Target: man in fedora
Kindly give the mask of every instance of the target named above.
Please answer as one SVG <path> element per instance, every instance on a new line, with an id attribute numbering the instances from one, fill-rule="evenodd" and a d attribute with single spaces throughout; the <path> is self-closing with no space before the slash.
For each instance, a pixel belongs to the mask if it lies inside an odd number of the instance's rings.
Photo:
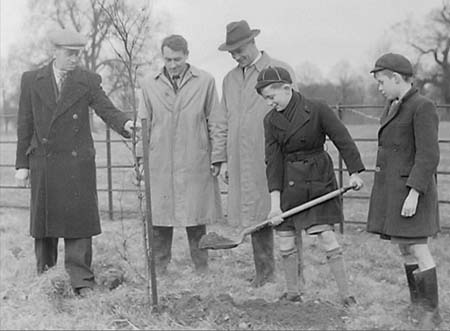
<path id="1" fill-rule="evenodd" d="M 92 254 L 92 236 L 100 234 L 101 230 L 99 217 L 96 184 L 95 150 L 89 124 L 89 107 L 93 108 L 100 117 L 117 132 L 125 137 L 130 137 L 134 127 L 133 122 L 129 117 L 114 106 L 101 87 L 101 77 L 78 66 L 80 55 L 87 41 L 83 35 L 77 32 L 61 29 L 50 31 L 49 39 L 54 47 L 54 59 L 48 64 L 36 70 L 26 72 L 22 75 L 17 130 L 16 172 L 15 177 L 18 186 L 31 186 L 30 219 L 30 234 L 34 239 L 38 275 L 57 264 L 58 238 L 64 238 L 65 254 L 64 264 L 75 293 L 84 296 L 95 286 L 94 274 L 91 268 Z"/>
<path id="2" fill-rule="evenodd" d="M 286 68 L 292 77 L 296 77 L 291 67 L 285 63 L 272 58 L 265 52 L 258 49 L 255 43 L 255 37 L 260 33 L 260 29 L 251 29 L 245 20 L 228 23 L 226 30 L 226 42 L 219 46 L 219 50 L 229 52 L 238 65 L 231 70 L 224 78 L 221 105 L 212 115 L 215 126 L 212 137 L 213 146 L 212 159 L 213 165 L 220 176 L 228 185 L 228 219 L 230 224 L 247 227 L 265 220 L 270 210 L 270 196 L 268 191 L 265 170 L 264 135 L 263 118 L 270 109 L 263 99 L 259 97 L 255 90 L 256 81 L 259 73 L 268 66 L 280 66 Z M 269 227 L 256 232 L 251 235 L 256 275 L 252 281 L 252 286 L 257 287 L 264 285 L 268 281 L 272 281 L 274 277 L 273 229 Z M 297 240 L 301 247 L 301 234 Z"/>

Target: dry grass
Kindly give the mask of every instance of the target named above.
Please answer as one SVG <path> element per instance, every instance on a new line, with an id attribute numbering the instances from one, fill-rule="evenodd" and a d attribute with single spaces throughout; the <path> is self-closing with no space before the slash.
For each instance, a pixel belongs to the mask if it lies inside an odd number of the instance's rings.
<path id="1" fill-rule="evenodd" d="M 112 222 L 103 222 L 104 233 L 94 239 L 94 269 L 99 280 L 113 266 L 125 272 L 125 282 L 114 290 L 98 289 L 91 297 L 80 299 L 74 296 L 69 286 L 61 261 L 55 269 L 38 278 L 35 273 L 32 239 L 27 236 L 27 212 L 14 209 L 1 209 L 0 289 L 1 329 L 188 329 L 222 329 L 212 320 L 201 320 L 194 326 L 180 324 L 176 317 L 167 313 L 153 315 L 146 305 L 145 282 L 142 278 L 145 273 L 140 226 L 136 219 Z M 364 232 L 363 227 L 347 226 L 345 234 L 339 237 L 345 249 L 347 264 L 353 291 L 359 303 L 357 307 L 351 309 L 344 318 L 345 329 L 354 330 L 393 329 L 397 330 L 412 329 L 403 310 L 408 303 L 408 292 L 401 263 L 396 247 Z M 158 291 L 160 302 L 172 297 L 179 297 L 188 292 L 203 298 L 225 294 L 229 295 L 238 303 L 258 298 L 273 302 L 283 290 L 281 272 L 277 272 L 277 282 L 258 289 L 250 288 L 246 279 L 253 275 L 251 247 L 248 241 L 232 250 L 210 251 L 210 273 L 202 277 L 192 271 L 185 232 L 177 228 L 175 235 L 172 261 L 169 276 L 158 277 Z M 334 303 L 338 300 L 335 285 L 330 276 L 323 252 L 319 249 L 315 237 L 305 237 L 305 248 L 306 300 L 319 299 Z M 450 284 L 446 281 L 450 276 L 450 259 L 447 253 L 450 238 L 448 234 L 441 234 L 431 244 L 431 249 L 439 268 L 440 304 L 445 321 L 441 327 L 442 331 L 450 328 Z M 215 225 L 209 229 L 228 236 L 236 236 L 238 232 L 223 225 Z M 277 269 L 279 270 L 279 257 L 277 257 Z M 279 331 L 284 328 L 275 326 Z M 267 328 L 274 329 L 273 325 Z"/>
<path id="2" fill-rule="evenodd" d="M 73 296 L 60 260 L 57 267 L 40 277 L 36 276 L 32 239 L 28 235 L 28 210 L 3 207 L 10 205 L 28 206 L 29 194 L 27 190 L 2 190 L 0 198 L 0 266 L 0 329 L 86 329 L 121 329 L 125 330 L 138 329 L 172 330 L 201 329 L 222 329 L 226 326 L 210 319 L 200 320 L 194 325 L 181 323 L 174 315 L 167 312 L 156 314 L 151 312 L 146 303 L 144 274 L 145 269 L 140 220 L 136 218 L 138 205 L 135 193 L 114 193 L 115 221 L 109 221 L 103 212 L 103 233 L 94 239 L 94 268 L 98 281 L 107 274 L 111 268 L 119 269 L 124 272 L 124 283 L 114 290 L 98 289 L 93 296 L 83 299 Z M 403 310 L 408 302 L 408 294 L 401 260 L 395 247 L 364 231 L 364 226 L 347 225 L 345 233 L 339 238 L 345 248 L 347 264 L 353 291 L 359 304 L 347 312 L 343 319 L 346 330 L 403 330 L 412 328 Z M 258 289 L 249 288 L 247 279 L 253 275 L 253 267 L 251 247 L 248 241 L 232 250 L 210 251 L 210 273 L 202 278 L 192 271 L 185 231 L 176 228 L 173 251 L 173 258 L 168 276 L 158 278 L 158 292 L 161 302 L 190 292 L 203 298 L 225 294 L 229 295 L 238 303 L 260 298 L 270 302 L 274 301 L 283 290 L 281 272 L 277 276 L 277 282 Z M 330 277 L 323 252 L 319 248 L 315 238 L 306 236 L 304 253 L 306 264 L 307 300 L 321 299 L 333 303 L 337 302 L 336 287 Z M 445 321 L 439 329 L 450 330 L 450 259 L 448 253 L 450 238 L 449 233 L 442 233 L 429 245 L 438 265 L 441 309 Z M 345 220 L 365 222 L 367 214 L 367 200 L 345 199 Z M 131 188 L 131 170 L 113 169 L 114 187 Z M 113 163 L 132 164 L 127 149 L 121 144 L 114 144 Z M 368 167 L 374 167 L 375 143 L 358 143 Z M 373 137 L 376 131 L 376 126 L 350 126 L 353 137 Z M 440 176 L 439 185 L 441 199 L 450 199 L 450 176 Z M 13 163 L 15 145 L 1 145 L 1 163 Z M 442 144 L 440 170 L 450 170 L 450 146 Z M 232 237 L 237 236 L 239 229 L 232 229 L 223 224 L 211 226 L 208 230 Z M 13 185 L 13 168 L 0 168 L 1 184 Z M 441 214 L 442 224 L 449 226 L 450 205 L 442 205 Z M 372 173 L 364 174 L 366 186 L 358 195 L 370 195 Z M 104 146 L 97 145 L 97 164 L 104 165 L 106 157 Z M 98 170 L 98 187 L 106 187 L 106 170 Z M 253 324 L 252 329 L 284 329 L 280 324 L 261 325 Z M 450 138 L 450 124 L 443 122 L 440 135 L 444 138 Z M 107 210 L 107 197 L 105 193 L 99 193 L 100 207 L 103 211 Z M 333 146 L 329 143 L 329 152 L 335 156 Z M 2 140 L 14 139 L 14 136 L 2 136 Z M 276 266 L 279 272 L 279 256 Z M 102 134 L 95 137 L 102 140 Z M 346 195 L 356 195 L 351 192 Z"/>

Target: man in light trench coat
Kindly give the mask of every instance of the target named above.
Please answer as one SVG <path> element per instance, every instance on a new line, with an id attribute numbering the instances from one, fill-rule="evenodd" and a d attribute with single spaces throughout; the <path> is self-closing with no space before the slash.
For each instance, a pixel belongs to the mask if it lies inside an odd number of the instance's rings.
<path id="1" fill-rule="evenodd" d="M 212 172 L 210 155 L 211 151 L 210 136 L 211 124 L 209 117 L 212 110 L 218 106 L 218 98 L 214 78 L 208 73 L 186 62 L 189 54 L 187 41 L 181 35 L 170 35 L 162 41 L 161 49 L 164 65 L 160 71 L 155 74 L 147 75 L 140 83 L 142 94 L 139 110 L 139 117 L 149 119 L 150 176 L 155 255 L 155 263 L 159 274 L 165 273 L 171 258 L 171 250 L 174 227 L 185 227 L 187 234 L 191 257 L 196 271 L 201 273 L 206 271 L 208 266 L 208 252 L 198 248 L 200 238 L 206 233 L 206 225 L 221 219 L 222 213 L 220 195 L 217 178 Z"/>
<path id="2" fill-rule="evenodd" d="M 224 77 L 221 105 L 211 116 L 214 123 L 212 163 L 228 185 L 228 219 L 230 224 L 247 227 L 263 221 L 267 218 L 270 208 L 270 196 L 268 191 L 265 170 L 264 137 L 263 119 L 266 114 L 270 110 L 266 103 L 255 91 L 255 87 L 258 74 L 265 68 L 269 66 L 280 66 L 286 68 L 292 77 L 296 77 L 291 67 L 285 63 L 272 58 L 264 51 L 258 51 L 254 38 L 260 33 L 260 29 L 251 29 L 245 20 L 228 23 L 226 30 L 226 42 L 219 46 L 219 50 L 228 52 L 238 64 Z M 252 234 L 251 236 L 256 274 L 251 283 L 252 287 L 258 287 L 274 279 L 273 228 L 266 228 Z M 301 253 L 301 232 L 297 238 L 297 244 Z M 300 271 L 302 269 L 301 254 L 299 254 Z"/>
<path id="3" fill-rule="evenodd" d="M 58 238 L 64 238 L 65 254 L 65 267 L 70 277 L 71 284 L 76 294 L 83 296 L 91 291 L 95 285 L 94 274 L 91 268 L 92 256 L 92 237 L 101 233 L 96 183 L 95 151 L 89 121 L 89 107 L 116 131 L 125 137 L 130 137 L 133 129 L 133 122 L 129 116 L 117 109 L 106 95 L 101 86 L 101 77 L 78 66 L 79 58 L 87 40 L 84 36 L 74 31 L 57 29 L 49 32 L 49 39 L 54 47 L 54 59 L 48 64 L 36 70 L 25 72 L 22 77 L 18 115 L 16 165 L 15 178 L 18 186 L 31 186 L 30 223 L 30 235 L 35 238 L 35 253 L 37 261 L 37 270 L 39 274 L 56 265 L 58 248 Z"/>

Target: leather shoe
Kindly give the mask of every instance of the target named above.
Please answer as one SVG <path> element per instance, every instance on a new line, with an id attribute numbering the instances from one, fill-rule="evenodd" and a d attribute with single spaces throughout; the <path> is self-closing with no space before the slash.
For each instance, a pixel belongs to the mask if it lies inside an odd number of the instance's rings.
<path id="1" fill-rule="evenodd" d="M 82 298 L 89 296 L 93 291 L 93 289 L 89 287 L 81 287 L 83 288 L 79 288 L 75 289 L 75 294 L 80 297 L 84 297 Z"/>
<path id="2" fill-rule="evenodd" d="M 288 293 L 286 292 L 282 294 L 278 300 L 279 301 L 288 301 L 292 302 L 297 303 L 303 302 L 303 300 L 300 294 Z"/>

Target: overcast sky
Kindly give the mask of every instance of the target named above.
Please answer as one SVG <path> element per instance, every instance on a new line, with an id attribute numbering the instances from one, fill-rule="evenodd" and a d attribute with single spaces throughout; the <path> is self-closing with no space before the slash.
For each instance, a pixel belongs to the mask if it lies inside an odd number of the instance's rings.
<path id="1" fill-rule="evenodd" d="M 217 47 L 225 41 L 225 25 L 232 21 L 246 19 L 251 28 L 257 28 L 262 31 L 256 40 L 258 48 L 265 50 L 271 55 L 287 62 L 294 67 L 305 61 L 315 63 L 325 75 L 335 63 L 342 59 L 346 59 L 355 66 L 362 65 L 368 62 L 367 58 L 374 46 L 392 25 L 408 18 L 419 19 L 425 16 L 432 8 L 439 7 L 443 0 L 154 0 L 156 12 L 161 9 L 166 10 L 172 18 L 171 32 L 181 34 L 188 40 L 190 51 L 190 62 L 195 65 L 211 72 L 220 81 L 224 74 L 235 65 L 228 53 L 218 51 Z M 25 23 L 23 18 L 26 11 L 25 0 L 0 0 L 1 8 L 1 54 L 5 55 L 10 44 L 20 35 L 21 27 Z"/>

